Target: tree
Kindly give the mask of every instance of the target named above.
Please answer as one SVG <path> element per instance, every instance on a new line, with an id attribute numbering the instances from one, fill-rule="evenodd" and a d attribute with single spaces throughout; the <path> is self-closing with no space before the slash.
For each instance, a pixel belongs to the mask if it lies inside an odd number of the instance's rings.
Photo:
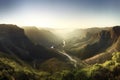
<path id="1" fill-rule="evenodd" d="M 112 60 L 118 63 L 120 63 L 120 52 L 116 52 L 111 55 L 113 55 Z"/>

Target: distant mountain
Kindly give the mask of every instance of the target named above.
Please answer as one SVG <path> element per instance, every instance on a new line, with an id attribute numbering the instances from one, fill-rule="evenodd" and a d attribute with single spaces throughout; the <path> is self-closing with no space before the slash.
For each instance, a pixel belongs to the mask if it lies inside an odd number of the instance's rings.
<path id="1" fill-rule="evenodd" d="M 68 40 L 72 39 L 73 37 L 76 41 L 78 39 L 85 38 L 86 36 L 86 38 L 90 37 L 90 36 L 95 34 L 96 33 L 100 32 L 102 30 L 107 30 L 109 28 L 105 27 L 107 28 L 99 28 L 95 27 L 93 28 L 81 29 L 77 29 L 69 33 L 68 38 Z"/>
<path id="2" fill-rule="evenodd" d="M 66 40 L 66 48 L 72 49 L 72 47 L 75 48 L 81 47 L 81 45 L 84 45 L 90 42 L 88 41 L 96 34 L 103 30 L 107 30 L 109 28 L 89 28 L 87 29 L 77 29 L 70 33 L 69 34 L 67 39 Z M 67 43 L 68 43 L 68 44 L 67 45 Z"/>
<path id="3" fill-rule="evenodd" d="M 99 62 L 101 60 L 97 60 L 98 57 L 100 58 L 100 56 L 99 56 L 96 54 L 100 54 L 105 56 L 106 54 L 106 58 L 104 57 L 106 59 L 102 60 L 104 61 L 110 58 L 111 56 L 110 52 L 111 53 L 117 51 L 119 51 L 120 49 L 119 42 L 120 44 L 120 26 L 115 26 L 112 28 L 102 28 L 104 29 L 100 28 L 101 29 L 97 28 L 94 28 L 93 30 L 93 28 L 80 31 L 79 32 L 82 32 L 86 33 L 84 37 L 80 38 L 81 37 L 72 38 L 68 39 L 68 43 L 67 41 L 68 44 L 66 44 L 66 48 L 65 48 L 68 53 L 81 59 L 85 59 L 89 58 L 94 59 L 94 63 L 95 61 Z M 78 35 L 79 36 L 78 31 L 76 35 Z M 96 57 L 92 58 L 90 57 L 94 57 L 92 56 L 95 56 Z M 103 57 L 102 55 L 101 58 L 102 57 Z M 97 55 L 97 56 L 96 56 L 95 55 Z"/>
<path id="4" fill-rule="evenodd" d="M 38 44 L 43 46 L 49 48 L 52 46 L 56 47 L 60 47 L 62 43 L 62 39 L 54 34 L 50 31 L 46 29 L 39 28 L 33 27 L 24 27 L 25 33 L 28 37 L 34 44 Z"/>
<path id="5" fill-rule="evenodd" d="M 42 64 L 48 60 L 54 58 L 55 58 L 54 63 L 56 63 L 58 61 L 62 62 L 60 63 L 65 65 L 62 66 L 65 67 L 63 66 L 67 66 L 69 65 L 70 68 L 70 65 L 68 60 L 66 60 L 66 57 L 60 54 L 54 50 L 48 49 L 40 45 L 36 45 L 31 42 L 27 37 L 24 32 L 24 30 L 15 25 L 0 24 L 0 53 L 1 51 L 3 54 L 1 54 L 1 52 L 0 55 L 1 57 L 4 53 L 4 55 L 8 56 L 13 58 L 12 59 L 20 63 L 21 64 L 27 64 L 35 68 L 39 69 L 41 65 Z M 68 64 L 67 64 L 63 64 L 65 63 L 68 62 Z M 49 64 L 51 64 L 50 62 Z"/>

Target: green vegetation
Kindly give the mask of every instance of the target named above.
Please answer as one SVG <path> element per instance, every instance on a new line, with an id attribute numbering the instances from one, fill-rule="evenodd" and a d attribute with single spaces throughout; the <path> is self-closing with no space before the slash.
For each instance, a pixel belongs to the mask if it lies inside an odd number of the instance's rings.
<path id="1" fill-rule="evenodd" d="M 91 66 L 86 67 L 82 69 L 76 71 L 75 80 L 120 80 L 120 52 L 117 52 L 113 53 L 113 56 L 111 60 L 107 61 L 102 64 L 95 64 Z"/>
<path id="2" fill-rule="evenodd" d="M 11 59 L 4 57 L 0 57 L 0 80 L 120 80 L 120 52 L 117 52 L 113 53 L 113 56 L 111 60 L 107 61 L 102 64 L 98 64 L 90 65 L 80 69 L 69 70 L 57 71 L 53 73 L 52 71 L 52 73 L 48 71 L 47 72 L 43 71 L 38 71 L 28 66 L 25 66 L 25 67 L 19 64 Z"/>

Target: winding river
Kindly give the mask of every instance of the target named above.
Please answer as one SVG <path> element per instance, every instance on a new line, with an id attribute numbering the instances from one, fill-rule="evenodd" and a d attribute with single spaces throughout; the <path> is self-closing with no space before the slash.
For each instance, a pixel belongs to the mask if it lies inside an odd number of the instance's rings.
<path id="1" fill-rule="evenodd" d="M 63 50 L 57 50 L 57 51 L 67 57 L 71 62 L 74 66 L 75 67 L 77 67 L 77 60 L 76 60 L 73 58 Z M 63 42 L 63 47 L 62 45 L 63 49 L 66 45 L 66 43 L 64 39 Z M 54 48 L 54 46 L 51 46 L 51 48 Z"/>
<path id="2" fill-rule="evenodd" d="M 74 59 L 64 51 L 57 51 L 60 53 L 64 55 L 71 61 L 75 68 L 76 66 L 77 68 L 77 60 Z"/>

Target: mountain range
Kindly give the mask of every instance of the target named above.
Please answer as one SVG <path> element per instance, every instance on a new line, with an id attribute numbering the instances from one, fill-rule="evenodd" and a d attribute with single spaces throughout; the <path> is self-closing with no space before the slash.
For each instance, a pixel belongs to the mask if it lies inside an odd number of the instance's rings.
<path id="1" fill-rule="evenodd" d="M 60 54 L 54 50 L 50 49 L 46 47 L 45 47 L 41 44 L 38 45 L 32 42 L 31 39 L 28 38 L 25 34 L 24 29 L 17 27 L 19 26 L 13 25 L 1 24 L 0 27 L 0 52 L 4 53 L 5 55 L 11 57 L 14 61 L 14 59 L 21 64 L 25 64 L 29 65 L 34 68 L 37 69 L 41 69 L 40 66 L 41 68 L 44 64 L 49 67 L 48 61 L 50 63 L 54 63 L 53 66 L 54 64 L 53 68 L 60 65 L 61 63 L 63 66 L 63 67 L 64 68 L 70 68 L 70 64 L 69 63 L 66 59 L 66 57 L 61 54 Z M 43 39 L 46 40 L 46 44 L 47 43 L 47 39 Z M 58 68 L 61 69 L 62 69 L 62 67 Z M 46 31 L 46 33 L 50 33 L 48 32 Z M 64 66 L 67 66 L 68 67 L 64 67 Z M 40 34 L 36 35 L 39 36 L 39 35 Z M 43 43 L 42 41 L 41 43 Z M 46 69 L 48 69 L 47 67 Z M 39 37 L 38 38 L 39 40 Z"/>
<path id="2" fill-rule="evenodd" d="M 113 55 L 114 52 L 119 52 L 120 50 L 120 26 L 107 27 L 103 28 L 99 28 L 95 27 L 96 28 L 81 29 L 77 29 L 67 34 L 66 38 L 61 37 L 56 34 L 48 29 L 46 29 L 35 27 L 26 27 L 20 28 L 19 26 L 10 24 L 0 24 L 0 72 L 1 70 L 0 79 L 3 80 L 19 80 L 19 78 L 21 78 L 20 80 L 47 80 L 81 80 L 84 78 L 80 79 L 73 79 L 73 74 L 75 77 L 81 72 L 77 72 L 79 69 L 84 71 L 87 70 L 90 65 L 94 65 L 91 67 L 97 66 L 97 70 L 100 63 L 104 66 L 107 60 L 110 64 L 107 63 L 107 65 L 114 64 L 112 63 L 114 62 L 110 63 L 110 59 L 115 60 L 118 58 L 114 59 L 113 56 L 117 55 L 117 53 Z M 58 79 L 58 75 L 62 75 L 59 77 L 64 79 Z M 119 70 L 119 66 L 116 66 L 118 71 Z M 26 77 L 22 77 L 20 76 L 26 76 Z M 49 76 L 50 79 L 46 76 Z M 85 67 L 86 69 L 82 69 Z M 9 77 L 10 79 L 7 78 Z M 65 78 L 67 77 L 68 79 Z"/>
<path id="3" fill-rule="evenodd" d="M 101 28 L 92 28 L 74 31 L 72 32 L 75 34 L 72 34 L 78 36 L 76 37 L 70 37 L 70 38 L 65 41 L 67 41 L 66 44 L 67 45 L 65 49 L 68 53 L 81 59 L 90 62 L 94 61 L 94 63 L 99 62 L 103 62 L 107 60 L 108 59 L 110 59 L 111 53 L 120 51 L 120 44 L 119 46 L 120 40 L 120 26 L 113 26 L 115 27 Z"/>

